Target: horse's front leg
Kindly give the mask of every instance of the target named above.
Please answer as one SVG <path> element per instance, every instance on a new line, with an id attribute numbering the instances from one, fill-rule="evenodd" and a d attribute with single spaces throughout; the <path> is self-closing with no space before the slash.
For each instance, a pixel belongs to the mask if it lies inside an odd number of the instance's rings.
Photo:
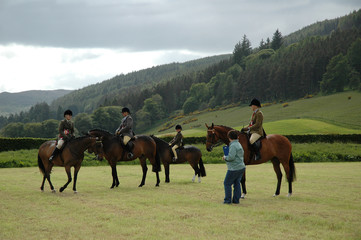
<path id="1" fill-rule="evenodd" d="M 117 173 L 116 164 L 112 164 L 111 166 L 112 172 L 112 176 L 113 180 L 112 184 L 110 188 L 112 189 L 116 186 L 117 188 L 119 185 L 119 181 Z"/>
<path id="2" fill-rule="evenodd" d="M 247 195 L 246 184 L 246 171 L 244 171 L 244 173 L 241 179 L 241 186 L 242 190 L 241 199 L 245 199 L 246 193 Z"/>
<path id="3" fill-rule="evenodd" d="M 74 167 L 74 176 L 73 189 L 74 193 L 77 193 L 76 186 L 77 178 L 79 170 L 80 170 L 81 164 L 78 164 L 78 165 Z"/>
<path id="4" fill-rule="evenodd" d="M 139 186 L 140 187 L 142 187 L 145 183 L 145 181 L 147 173 L 148 167 L 147 169 L 146 160 L 145 158 L 140 158 L 140 161 L 143 173 L 142 180 Z M 159 174 L 158 177 L 159 179 Z"/>
<path id="5" fill-rule="evenodd" d="M 66 183 L 63 187 L 61 187 L 59 191 L 62 192 L 66 189 L 68 185 L 72 180 L 70 168 L 71 168 L 70 166 L 66 166 L 65 169 L 68 177 L 68 181 Z"/>
<path id="6" fill-rule="evenodd" d="M 169 173 L 170 167 L 171 166 L 167 163 L 164 164 L 165 176 L 165 182 L 168 183 L 170 182 Z"/>

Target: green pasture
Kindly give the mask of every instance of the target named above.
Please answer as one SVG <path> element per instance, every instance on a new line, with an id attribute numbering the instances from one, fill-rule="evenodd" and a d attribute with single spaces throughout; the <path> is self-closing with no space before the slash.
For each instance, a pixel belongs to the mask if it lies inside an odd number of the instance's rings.
<path id="1" fill-rule="evenodd" d="M 288 106 L 284 107 L 285 102 L 264 103 L 268 105 L 261 109 L 264 114 L 264 127 L 267 133 L 272 133 L 285 135 L 290 134 L 332 134 L 361 133 L 361 121 L 358 120 L 361 118 L 361 92 L 350 91 L 326 96 L 315 96 L 310 98 L 287 102 Z M 244 126 L 248 125 L 252 113 L 249 106 L 244 105 L 227 108 L 221 108 L 214 111 L 207 110 L 182 117 L 175 120 L 171 118 L 166 121 L 174 124 L 182 124 L 183 128 L 183 134 L 186 136 L 205 136 L 205 122 L 209 125 L 213 124 L 228 126 L 239 130 Z M 165 131 L 159 132 L 165 122 L 160 122 L 157 126 L 146 131 L 145 134 L 165 135 L 174 134 L 175 130 L 171 128 Z"/>
<path id="2" fill-rule="evenodd" d="M 62 193 L 51 193 L 47 183 L 44 193 L 39 190 L 42 177 L 37 168 L 0 168 L 0 239 L 8 240 L 25 239 L 180 239 L 335 239 L 361 239 L 361 204 L 360 199 L 361 183 L 361 163 L 296 163 L 297 180 L 293 185 L 293 196 L 287 199 L 287 183 L 283 179 L 280 197 L 272 197 L 276 187 L 276 177 L 271 163 L 247 167 L 247 183 L 248 193 L 245 199 L 238 205 L 223 205 L 224 192 L 223 182 L 226 171 L 226 164 L 206 164 L 207 177 L 202 178 L 202 183 L 191 183 L 193 172 L 189 165 L 171 165 L 171 183 L 164 184 L 164 172 L 160 172 L 162 181 L 159 187 L 155 187 L 155 174 L 149 171 L 145 185 L 142 189 L 137 187 L 141 179 L 141 166 L 117 166 L 121 185 L 117 188 L 110 191 L 111 175 L 109 166 L 91 167 L 83 167 L 80 171 L 78 179 L 78 194 L 73 193 L 70 186 Z M 64 168 L 56 167 L 52 174 L 53 183 L 57 190 L 66 182 Z"/>

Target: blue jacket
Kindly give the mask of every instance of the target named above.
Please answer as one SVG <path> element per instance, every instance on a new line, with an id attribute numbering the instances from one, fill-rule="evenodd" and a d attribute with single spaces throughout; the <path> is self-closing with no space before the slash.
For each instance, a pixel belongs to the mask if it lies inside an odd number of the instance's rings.
<path id="1" fill-rule="evenodd" d="M 234 140 L 230 143 L 229 148 L 229 152 L 228 156 L 225 157 L 225 159 L 227 166 L 228 170 L 232 171 L 239 170 L 245 168 L 244 159 L 244 151 L 241 145 L 238 141 L 239 140 Z"/>

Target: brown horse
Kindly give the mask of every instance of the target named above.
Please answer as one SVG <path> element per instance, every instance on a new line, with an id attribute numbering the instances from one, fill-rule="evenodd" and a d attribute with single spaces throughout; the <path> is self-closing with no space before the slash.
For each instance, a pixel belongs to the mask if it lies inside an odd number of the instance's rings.
<path id="1" fill-rule="evenodd" d="M 74 193 L 77 193 L 76 187 L 77 177 L 79 171 L 84 157 L 84 151 L 88 149 L 94 148 L 96 144 L 96 138 L 89 136 L 84 136 L 72 140 L 67 143 L 64 147 L 61 153 L 56 156 L 52 161 L 48 160 L 56 146 L 56 141 L 54 140 L 45 142 L 39 147 L 38 156 L 38 164 L 39 168 L 43 175 L 43 179 L 41 187 L 41 191 L 44 191 L 44 185 L 46 178 L 48 181 L 52 192 L 55 192 L 55 190 L 50 179 L 50 174 L 52 169 L 54 165 L 59 166 L 64 166 L 68 177 L 68 180 L 64 186 L 60 188 L 59 192 L 63 192 L 68 185 L 72 181 L 71 170 L 70 172 L 71 167 L 74 167 L 74 176 L 73 189 Z"/>
<path id="2" fill-rule="evenodd" d="M 282 173 L 279 165 L 282 164 L 287 177 L 289 187 L 288 190 L 288 196 L 292 196 L 292 183 L 296 178 L 295 167 L 291 150 L 292 148 L 290 141 L 285 137 L 281 135 L 271 134 L 261 140 L 262 147 L 260 151 L 262 159 L 255 161 L 249 144 L 248 135 L 244 132 L 239 132 L 238 139 L 244 150 L 244 161 L 246 165 L 252 165 L 264 163 L 271 160 L 275 172 L 278 180 L 275 194 L 272 196 L 277 196 L 280 194 L 280 190 L 282 177 Z M 208 151 L 211 151 L 213 147 L 221 141 L 228 145 L 229 141 L 227 134 L 232 128 L 224 126 L 216 125 L 212 123 L 211 127 L 205 124 L 207 128 L 206 147 Z M 246 193 L 247 193 L 245 183 L 245 173 L 241 181 L 243 193 L 241 194 L 243 199 Z"/>
<path id="3" fill-rule="evenodd" d="M 181 150 L 179 151 L 178 156 L 176 163 L 181 163 L 188 162 L 194 170 L 195 173 L 192 180 L 194 182 L 197 174 L 198 176 L 198 182 L 201 182 L 201 177 L 206 177 L 206 172 L 203 163 L 201 150 L 193 146 L 186 146 Z M 169 172 L 169 165 L 173 163 L 172 159 L 173 155 L 172 151 L 168 143 L 163 140 L 152 135 L 151 137 L 153 138 L 157 145 L 157 151 L 164 166 L 165 170 L 165 175 L 166 179 L 165 182 L 170 183 Z"/>
<path id="4" fill-rule="evenodd" d="M 134 140 L 133 158 L 129 159 L 127 157 L 127 153 L 124 147 L 120 143 L 120 138 L 107 131 L 98 129 L 93 129 L 88 132 L 89 135 L 95 136 L 100 138 L 102 142 L 102 146 L 97 148 L 96 152 L 102 159 L 103 155 L 107 160 L 111 167 L 113 180 L 111 188 L 118 187 L 119 185 L 119 181 L 116 166 L 117 161 L 132 161 L 138 158 L 140 159 L 140 163 L 142 167 L 143 172 L 143 176 L 139 187 L 142 187 L 145 183 L 146 175 L 148 169 L 146 163 L 147 158 L 153 166 L 152 171 L 156 173 L 157 182 L 155 186 L 159 186 L 160 181 L 159 178 L 159 171 L 161 171 L 160 160 L 157 154 L 156 149 L 156 143 L 151 137 L 143 135 L 136 135 Z"/>

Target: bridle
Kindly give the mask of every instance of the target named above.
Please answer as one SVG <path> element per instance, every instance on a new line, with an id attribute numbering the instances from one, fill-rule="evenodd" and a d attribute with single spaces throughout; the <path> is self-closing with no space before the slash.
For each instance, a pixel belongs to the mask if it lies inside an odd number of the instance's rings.
<path id="1" fill-rule="evenodd" d="M 213 149 L 211 148 L 216 147 L 222 144 L 221 140 L 219 137 L 217 141 L 216 139 L 217 135 L 216 134 L 215 129 L 208 129 L 207 132 L 207 138 L 206 143 L 207 143 L 211 144 L 210 149 Z M 208 135 L 209 137 L 211 134 L 211 139 L 209 139 Z"/>

